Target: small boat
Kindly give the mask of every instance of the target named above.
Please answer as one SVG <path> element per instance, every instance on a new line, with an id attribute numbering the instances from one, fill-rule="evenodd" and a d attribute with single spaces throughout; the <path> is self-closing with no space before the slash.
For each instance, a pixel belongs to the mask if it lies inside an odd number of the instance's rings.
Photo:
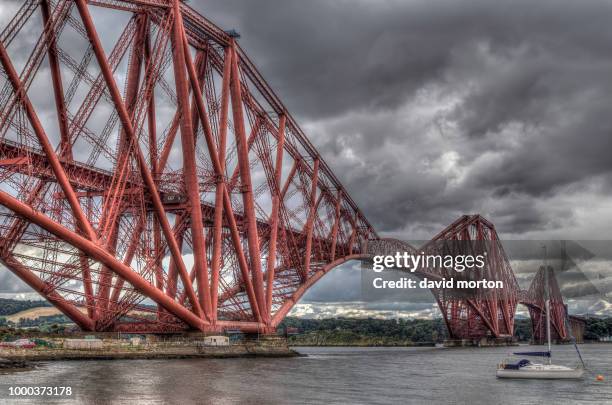
<path id="1" fill-rule="evenodd" d="M 584 369 L 580 367 L 572 368 L 560 365 L 549 364 L 533 363 L 526 359 L 524 359 L 515 364 L 501 363 L 497 370 L 496 375 L 499 378 L 532 379 L 581 379 L 584 373 Z"/>
<path id="2" fill-rule="evenodd" d="M 547 326 L 547 332 L 548 350 L 543 352 L 516 352 L 515 355 L 532 356 L 536 356 L 548 358 L 548 364 L 538 363 L 534 363 L 527 359 L 523 359 L 514 364 L 503 362 L 499 364 L 496 373 L 497 378 L 532 379 L 579 379 L 583 377 L 584 371 L 584 363 L 576 345 L 574 344 L 582 365 L 575 368 L 571 368 L 566 366 L 552 364 L 551 347 L 550 303 L 548 287 L 548 273 L 550 269 L 546 264 L 546 250 L 544 246 L 545 292 L 545 303 Z"/>

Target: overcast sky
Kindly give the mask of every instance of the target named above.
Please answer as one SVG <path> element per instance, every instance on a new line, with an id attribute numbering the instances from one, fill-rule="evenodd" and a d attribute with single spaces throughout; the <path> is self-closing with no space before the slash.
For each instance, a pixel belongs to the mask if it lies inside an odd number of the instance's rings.
<path id="1" fill-rule="evenodd" d="M 407 238 L 428 238 L 463 213 L 480 213 L 492 220 L 504 237 L 610 238 L 612 121 L 610 117 L 612 90 L 612 4 L 608 1 L 458 1 L 262 0 L 192 1 L 194 6 L 224 28 L 235 28 L 242 34 L 241 43 L 378 230 Z"/>
<path id="2" fill-rule="evenodd" d="M 608 1 L 470 1 L 262 0 L 192 1 L 195 7 L 225 29 L 236 29 L 242 35 L 239 41 L 371 221 L 382 234 L 408 239 L 428 239 L 463 213 L 480 213 L 492 221 L 504 239 L 612 239 L 612 158 L 612 4 Z M 431 306 L 413 298 L 385 304 L 361 304 L 358 265 L 346 265 L 326 277 L 308 293 L 294 312 L 311 316 L 351 315 L 430 316 Z M 610 313 L 609 286 L 587 298 L 576 293 L 570 304 L 578 312 Z M 539 263 L 522 266 L 521 282 L 527 286 Z M 597 276 L 612 277 L 609 267 L 599 265 Z"/>
<path id="3" fill-rule="evenodd" d="M 334 0 L 192 0 L 190 4 L 224 29 L 235 29 L 242 35 L 239 41 L 377 230 L 384 235 L 408 239 L 428 239 L 463 213 L 480 213 L 493 222 L 504 239 L 612 239 L 612 118 L 612 2 L 593 0 L 586 2 L 537 0 L 490 1 Z M 322 280 L 305 298 L 296 311 L 338 313 L 363 310 L 357 295 L 339 286 L 359 284 L 358 272 L 349 264 Z M 579 305 L 611 308 L 605 292 Z M 414 314 L 432 309 L 415 303 Z M 607 267 L 603 277 L 612 277 Z"/>

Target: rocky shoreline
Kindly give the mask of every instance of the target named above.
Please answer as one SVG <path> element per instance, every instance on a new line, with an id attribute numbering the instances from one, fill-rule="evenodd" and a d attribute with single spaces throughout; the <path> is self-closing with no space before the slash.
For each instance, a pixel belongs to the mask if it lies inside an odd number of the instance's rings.
<path id="1" fill-rule="evenodd" d="M 12 368 L 27 367 L 28 362 L 58 361 L 71 360 L 109 360 L 172 359 L 207 358 L 289 357 L 298 357 L 299 353 L 289 348 L 284 339 L 265 339 L 258 341 L 252 341 L 224 346 L 205 346 L 187 343 L 179 344 L 165 344 L 161 343 L 141 345 L 137 347 L 128 347 L 111 344 L 105 344 L 104 348 L 82 350 L 52 347 L 38 347 L 30 349 L 12 348 L 0 348 L 0 358 L 4 359 L 0 364 L 0 368 Z"/>
<path id="2" fill-rule="evenodd" d="M 119 351 L 115 352 L 99 351 L 73 351 L 61 350 L 50 350 L 42 352 L 18 353 L 2 353 L 2 355 L 10 358 L 5 360 L 7 367 L 0 365 L 0 369 L 4 368 L 10 368 L 27 367 L 28 362 L 60 361 L 75 360 L 129 360 L 162 359 L 219 358 L 251 358 L 272 357 L 276 358 L 285 357 L 297 357 L 301 355 L 293 350 L 279 351 L 280 350 L 269 351 L 256 351 L 254 352 L 242 350 L 206 351 L 201 352 L 180 350 L 182 351 L 171 350 L 165 351 Z"/>
<path id="3" fill-rule="evenodd" d="M 0 371 L 5 370 L 22 370 L 31 369 L 33 366 L 26 361 L 21 359 L 0 358 Z"/>

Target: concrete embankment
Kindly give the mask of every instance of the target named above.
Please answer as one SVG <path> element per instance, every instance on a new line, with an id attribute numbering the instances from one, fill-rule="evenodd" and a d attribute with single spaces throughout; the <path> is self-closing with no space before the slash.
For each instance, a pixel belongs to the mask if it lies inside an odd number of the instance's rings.
<path id="1" fill-rule="evenodd" d="M 59 361 L 64 360 L 106 360 L 151 359 L 202 358 L 270 357 L 292 357 L 300 355 L 288 347 L 285 339 L 264 339 L 255 341 L 241 342 L 225 346 L 206 346 L 192 342 L 150 343 L 134 346 L 126 345 L 111 341 L 105 341 L 103 349 L 89 350 L 81 350 L 47 347 L 39 347 L 30 349 L 0 348 L 0 357 L 15 362 Z"/>

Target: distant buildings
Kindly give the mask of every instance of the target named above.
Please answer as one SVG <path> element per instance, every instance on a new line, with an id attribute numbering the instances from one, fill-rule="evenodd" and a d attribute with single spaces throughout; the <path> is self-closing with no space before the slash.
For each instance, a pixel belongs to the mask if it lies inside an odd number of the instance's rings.
<path id="1" fill-rule="evenodd" d="M 0 342 L 0 347 L 15 348 L 26 348 L 24 349 L 34 348 L 37 344 L 28 339 L 19 339 L 11 342 Z"/>
<path id="2" fill-rule="evenodd" d="M 227 336 L 206 336 L 203 340 L 203 345 L 206 346 L 229 346 L 230 342 L 229 341 L 229 337 Z"/>
<path id="3" fill-rule="evenodd" d="M 87 338 L 83 339 L 65 339 L 63 343 L 63 349 L 82 350 L 100 350 L 104 348 L 103 342 L 101 339 L 93 338 Z"/>

